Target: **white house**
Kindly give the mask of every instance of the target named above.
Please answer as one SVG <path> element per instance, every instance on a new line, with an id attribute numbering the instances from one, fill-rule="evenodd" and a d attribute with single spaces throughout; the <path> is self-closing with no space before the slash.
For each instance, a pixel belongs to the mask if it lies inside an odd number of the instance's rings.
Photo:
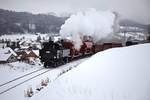
<path id="1" fill-rule="evenodd" d="M 11 48 L 7 47 L 8 48 L 0 48 L 0 63 L 7 63 L 17 61 L 17 55 Z"/>

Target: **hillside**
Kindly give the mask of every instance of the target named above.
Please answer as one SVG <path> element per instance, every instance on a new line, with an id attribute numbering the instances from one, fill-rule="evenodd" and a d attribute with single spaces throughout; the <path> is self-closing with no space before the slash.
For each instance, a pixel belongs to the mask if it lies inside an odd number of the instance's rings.
<path id="1" fill-rule="evenodd" d="M 26 12 L 18 12 L 6 10 L 0 9 L 0 35 L 5 34 L 22 33 L 38 33 L 36 32 L 42 33 L 59 32 L 60 27 L 64 22 L 66 18 L 64 17 L 58 17 L 53 15 L 47 14 L 34 14 Z"/>
<path id="2" fill-rule="evenodd" d="M 43 91 L 40 95 L 36 95 L 31 99 L 34 100 L 41 100 L 38 98 L 41 98 L 45 100 L 51 100 L 49 99 L 56 100 L 149 100 L 150 98 L 150 90 L 149 86 L 150 82 L 150 72 L 149 74 L 150 69 L 150 65 L 149 61 L 150 53 L 149 54 L 150 48 L 150 44 L 144 44 L 140 45 L 137 45 L 129 47 L 111 49 L 101 52 L 100 52 L 93 56 L 88 60 L 79 65 L 78 67 L 72 70 L 61 77 L 50 85 L 46 91 Z"/>
<path id="3" fill-rule="evenodd" d="M 26 12 L 17 12 L 8 10 L 0 9 L 0 35 L 7 34 L 15 34 L 22 33 L 20 34 L 29 33 L 58 33 L 60 30 L 60 28 L 65 22 L 68 17 L 65 16 L 71 16 L 67 13 L 63 13 L 62 15 L 55 15 L 57 14 L 50 12 L 52 13 L 44 14 L 34 14 Z M 136 27 L 144 29 L 144 31 L 148 31 L 148 29 L 150 30 L 148 25 L 145 25 L 132 21 L 133 20 L 123 19 L 119 21 L 120 26 L 124 26 L 127 27 L 131 26 L 132 27 Z M 123 31 L 124 33 L 124 30 Z"/>

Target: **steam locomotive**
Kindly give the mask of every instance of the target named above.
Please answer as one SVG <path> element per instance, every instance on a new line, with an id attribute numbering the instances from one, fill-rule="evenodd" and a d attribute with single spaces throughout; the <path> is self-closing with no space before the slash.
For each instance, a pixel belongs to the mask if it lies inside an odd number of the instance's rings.
<path id="1" fill-rule="evenodd" d="M 67 40 L 60 40 L 56 42 L 55 42 L 52 40 L 48 41 L 50 42 L 45 42 L 42 44 L 42 48 L 39 53 L 40 59 L 42 63 L 43 63 L 45 68 L 52 67 L 56 67 L 60 65 L 62 65 L 71 61 L 75 59 L 76 58 L 94 54 L 100 51 L 102 51 L 106 49 L 117 47 L 121 47 L 122 45 L 122 43 L 102 43 L 104 44 L 93 43 L 91 39 L 87 39 L 89 40 L 84 40 L 79 50 L 75 49 L 74 45 L 71 41 Z"/>

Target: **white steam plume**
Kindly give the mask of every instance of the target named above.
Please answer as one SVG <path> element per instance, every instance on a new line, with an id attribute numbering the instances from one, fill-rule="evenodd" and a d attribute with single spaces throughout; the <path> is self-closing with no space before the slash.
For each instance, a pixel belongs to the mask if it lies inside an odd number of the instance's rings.
<path id="1" fill-rule="evenodd" d="M 61 27 L 60 33 L 61 37 L 65 39 L 65 38 L 70 37 L 70 38 L 74 44 L 75 48 L 78 49 L 79 49 L 82 44 L 83 35 L 84 36 L 91 36 L 93 38 L 94 42 L 97 42 L 101 40 L 102 39 L 106 38 L 111 35 L 109 34 L 115 33 L 115 32 L 117 29 L 118 24 L 117 21 L 117 17 L 115 13 L 108 11 L 97 11 L 94 9 L 89 9 L 89 10 L 82 12 L 78 12 L 77 14 L 70 16 L 70 18 L 65 21 L 65 25 L 64 23 Z"/>

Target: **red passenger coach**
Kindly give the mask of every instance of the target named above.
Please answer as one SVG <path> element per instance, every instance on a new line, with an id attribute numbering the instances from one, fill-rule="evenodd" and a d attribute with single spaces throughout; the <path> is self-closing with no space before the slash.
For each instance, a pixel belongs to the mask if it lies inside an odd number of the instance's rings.
<path id="1" fill-rule="evenodd" d="M 102 43 L 104 44 L 100 43 L 102 44 L 98 43 L 94 44 L 93 49 L 94 54 L 95 53 L 108 49 L 118 47 L 122 47 L 122 43 L 117 43 L 111 42 L 113 43 Z"/>
<path id="2" fill-rule="evenodd" d="M 122 43 L 112 43 L 112 48 L 118 47 L 122 47 Z"/>
<path id="3" fill-rule="evenodd" d="M 94 44 L 93 48 L 93 52 L 96 53 L 102 51 L 103 51 L 103 44 Z"/>
<path id="4" fill-rule="evenodd" d="M 104 43 L 103 46 L 103 50 L 109 49 L 109 48 L 122 47 L 122 43 L 115 43 L 111 42 L 113 43 Z"/>
<path id="5" fill-rule="evenodd" d="M 112 48 L 112 43 L 104 43 L 103 46 L 103 50 L 105 50 L 111 48 Z"/>

